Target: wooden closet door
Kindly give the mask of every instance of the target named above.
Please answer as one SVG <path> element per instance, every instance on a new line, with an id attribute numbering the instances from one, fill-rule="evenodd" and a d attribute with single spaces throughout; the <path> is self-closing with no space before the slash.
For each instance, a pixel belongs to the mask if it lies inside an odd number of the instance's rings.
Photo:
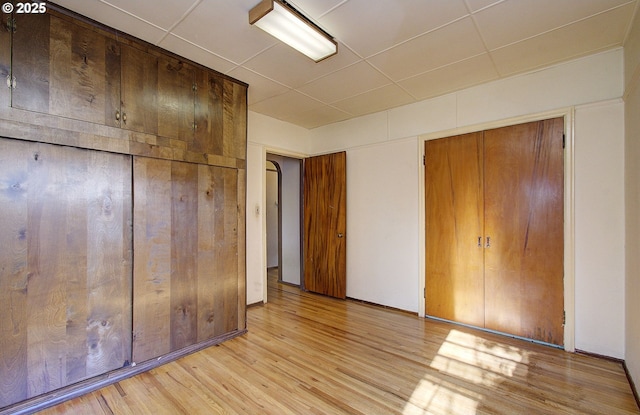
<path id="1" fill-rule="evenodd" d="M 238 199 L 243 197 L 239 191 L 238 170 L 235 169 L 140 157 L 134 157 L 134 275 L 133 279 L 135 298 L 133 309 L 133 361 L 142 362 L 238 329 L 240 318 L 238 279 L 239 266 L 238 253 L 240 248 Z"/>
<path id="2" fill-rule="evenodd" d="M 485 320 L 487 328 L 559 345 L 563 344 L 563 140 L 564 122 L 561 118 L 485 131 L 484 141 L 485 165 Z"/>
<path id="3" fill-rule="evenodd" d="M 344 299 L 346 296 L 346 152 L 342 152 L 304 159 L 303 188 L 304 214 L 304 277 L 305 289 L 313 292 Z"/>
<path id="4" fill-rule="evenodd" d="M 0 138 L 0 263 L 0 403 L 2 407 L 42 394 L 127 365 L 131 358 L 131 156 Z"/>
<path id="5" fill-rule="evenodd" d="M 427 141 L 425 145 L 426 247 L 426 314 L 432 316 L 484 327 L 484 290 L 482 237 L 483 233 L 483 189 L 482 172 L 483 168 L 482 131 L 443 139 Z"/>

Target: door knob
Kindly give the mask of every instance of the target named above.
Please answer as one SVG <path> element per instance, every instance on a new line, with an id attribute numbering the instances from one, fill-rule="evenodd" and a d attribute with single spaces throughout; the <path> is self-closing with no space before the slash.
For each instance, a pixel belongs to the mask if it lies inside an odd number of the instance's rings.
<path id="1" fill-rule="evenodd" d="M 343 234 L 342 233 L 338 233 L 338 238 L 342 238 L 343 236 Z"/>

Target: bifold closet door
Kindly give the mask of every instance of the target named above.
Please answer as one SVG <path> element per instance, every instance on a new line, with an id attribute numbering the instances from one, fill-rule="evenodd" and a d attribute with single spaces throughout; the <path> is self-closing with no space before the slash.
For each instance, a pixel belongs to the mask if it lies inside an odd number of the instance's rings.
<path id="1" fill-rule="evenodd" d="M 482 131 L 443 139 L 427 141 L 425 145 L 426 203 L 426 311 L 427 315 L 484 327 L 483 224 L 483 136 Z"/>
<path id="2" fill-rule="evenodd" d="M 485 229 L 485 246 L 489 242 L 485 250 L 485 327 L 491 329 L 559 345 L 563 345 L 563 313 L 564 305 L 563 282 L 563 219 L 564 211 L 563 140 L 564 122 L 563 117 L 484 131 Z"/>

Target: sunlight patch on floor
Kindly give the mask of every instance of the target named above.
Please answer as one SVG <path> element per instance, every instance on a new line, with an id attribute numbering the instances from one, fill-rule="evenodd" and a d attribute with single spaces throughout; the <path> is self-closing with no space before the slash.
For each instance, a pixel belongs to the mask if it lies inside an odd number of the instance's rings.
<path id="1" fill-rule="evenodd" d="M 515 347 L 498 343 L 456 330 L 451 330 L 430 365 L 434 371 L 427 372 L 417 385 L 403 411 L 403 415 L 434 414 L 476 414 L 478 406 L 485 396 L 478 391 L 478 387 L 490 388 L 517 374 L 525 375 L 530 353 Z"/>

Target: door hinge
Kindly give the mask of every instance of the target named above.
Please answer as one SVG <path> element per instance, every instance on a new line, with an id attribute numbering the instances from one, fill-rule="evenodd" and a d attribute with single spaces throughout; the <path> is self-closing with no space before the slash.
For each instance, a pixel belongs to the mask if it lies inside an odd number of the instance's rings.
<path id="1" fill-rule="evenodd" d="M 562 325 L 564 326 L 566 323 L 566 311 L 563 310 Z"/>
<path id="2" fill-rule="evenodd" d="M 13 18 L 10 16 L 8 17 L 7 18 L 7 22 L 5 26 L 7 31 L 13 33 L 15 33 L 17 30 L 17 24 L 15 18 Z"/>
<path id="3" fill-rule="evenodd" d="M 426 288 L 427 287 L 423 288 L 423 298 L 427 299 L 426 298 Z"/>
<path id="4" fill-rule="evenodd" d="M 562 143 L 562 147 L 564 150 L 565 146 L 565 143 L 566 137 L 564 133 L 563 132 Z"/>
<path id="5" fill-rule="evenodd" d="M 422 159 L 423 163 L 423 166 L 426 166 L 426 155 L 423 155 L 423 161 Z"/>

